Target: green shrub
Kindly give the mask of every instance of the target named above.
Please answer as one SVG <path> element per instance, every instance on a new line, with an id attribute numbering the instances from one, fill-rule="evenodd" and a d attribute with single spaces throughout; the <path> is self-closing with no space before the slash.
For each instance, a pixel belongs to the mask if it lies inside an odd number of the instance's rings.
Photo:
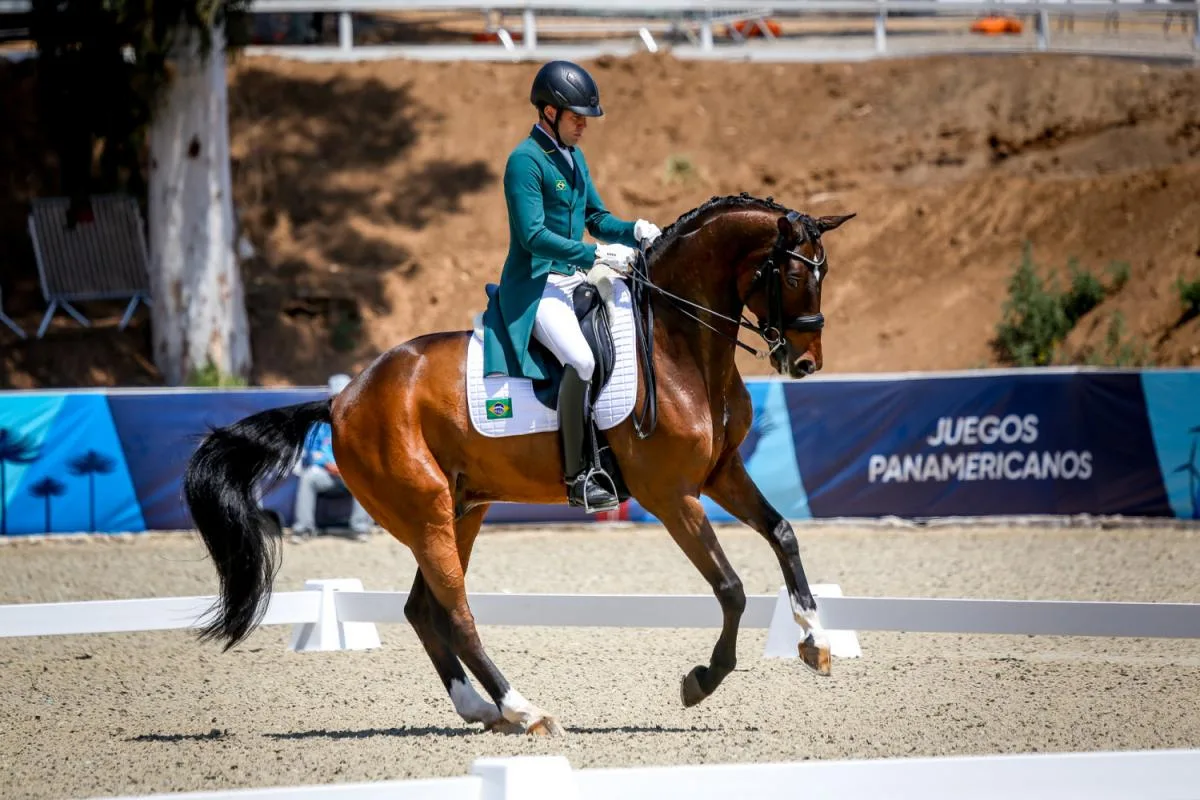
<path id="1" fill-rule="evenodd" d="M 1181 277 L 1176 280 L 1175 288 L 1185 309 L 1185 314 L 1194 315 L 1200 314 L 1200 279 L 1186 281 Z"/>
<path id="2" fill-rule="evenodd" d="M 1033 258 L 1031 246 L 1027 241 L 1024 246 L 1021 260 L 1009 282 L 1007 298 L 1003 306 L 1002 320 L 997 327 L 994 345 L 1001 360 L 1019 366 L 1044 366 L 1055 362 L 1057 348 L 1079 321 L 1125 284 L 1129 276 L 1129 265 L 1115 261 L 1108 270 L 1113 282 L 1108 287 L 1092 273 L 1081 269 L 1076 259 L 1068 261 L 1070 284 L 1065 292 L 1059 292 L 1054 279 L 1043 283 Z M 1118 339 L 1124 323 L 1118 323 Z"/>
<path id="3" fill-rule="evenodd" d="M 1053 286 L 1047 289 L 1038 274 L 1032 257 L 1031 247 L 1026 243 L 1021 261 L 1009 282 L 1008 297 L 1003 306 L 1003 317 L 997 328 L 996 344 L 1001 358 L 1020 366 L 1044 366 L 1052 361 L 1055 344 L 1067 335 L 1071 327 L 1061 301 Z"/>
<path id="4" fill-rule="evenodd" d="M 1127 367 L 1144 366 L 1150 363 L 1149 352 L 1144 342 L 1135 343 L 1126 339 L 1125 320 L 1121 311 L 1117 311 L 1111 316 L 1105 338 L 1103 350 L 1093 349 L 1085 359 L 1087 364 L 1095 366 L 1106 366 Z"/>
<path id="5" fill-rule="evenodd" d="M 666 160 L 665 164 L 664 179 L 665 183 L 687 183 L 696 179 L 699 175 L 698 168 L 688 156 L 679 154 L 671 154 Z"/>
<path id="6" fill-rule="evenodd" d="M 204 367 L 193 370 L 187 379 L 186 384 L 193 387 L 243 387 L 247 385 L 247 380 L 224 374 L 209 360 Z"/>

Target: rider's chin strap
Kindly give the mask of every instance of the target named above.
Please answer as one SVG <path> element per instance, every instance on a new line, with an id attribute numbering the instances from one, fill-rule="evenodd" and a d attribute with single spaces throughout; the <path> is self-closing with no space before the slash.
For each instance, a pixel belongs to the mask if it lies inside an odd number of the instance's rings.
<path id="1" fill-rule="evenodd" d="M 563 109 L 556 106 L 556 115 L 553 121 L 549 120 L 545 114 L 546 105 L 539 109 L 540 119 L 549 123 L 556 141 L 561 148 L 566 149 L 568 147 L 562 140 L 559 131 L 559 125 Z"/>

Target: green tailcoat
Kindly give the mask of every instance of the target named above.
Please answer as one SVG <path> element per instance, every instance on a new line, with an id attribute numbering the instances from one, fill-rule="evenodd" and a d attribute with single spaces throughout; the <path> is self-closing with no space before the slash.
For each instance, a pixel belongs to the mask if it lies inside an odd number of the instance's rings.
<path id="1" fill-rule="evenodd" d="M 535 125 L 529 136 L 516 146 L 505 164 L 504 189 L 509 221 L 510 244 L 497 289 L 490 294 L 483 318 L 484 374 L 539 379 L 549 378 L 554 371 L 529 352 L 536 311 L 548 276 L 552 272 L 564 274 L 590 270 L 595 258 L 596 244 L 582 242 L 584 230 L 599 241 L 638 247 L 633 234 L 634 223 L 618 219 L 606 210 L 593 184 L 582 151 L 573 148 L 574 169 L 568 164 L 549 135 Z"/>

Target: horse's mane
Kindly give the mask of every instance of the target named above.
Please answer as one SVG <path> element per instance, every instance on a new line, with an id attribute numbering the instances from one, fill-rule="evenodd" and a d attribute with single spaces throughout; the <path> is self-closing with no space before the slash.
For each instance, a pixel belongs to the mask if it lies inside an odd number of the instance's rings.
<path id="1" fill-rule="evenodd" d="M 792 210 L 779 204 L 772 197 L 760 198 L 743 192 L 737 195 L 714 196 L 699 206 L 683 214 L 673 223 L 664 229 L 660 238 L 654 242 L 647 253 L 647 258 L 651 261 L 664 251 L 677 239 L 690 229 L 695 222 L 711 212 L 743 208 L 758 208 L 787 214 Z M 814 239 L 819 238 L 819 232 L 814 221 L 806 215 L 801 215 L 801 221 L 808 235 Z"/>

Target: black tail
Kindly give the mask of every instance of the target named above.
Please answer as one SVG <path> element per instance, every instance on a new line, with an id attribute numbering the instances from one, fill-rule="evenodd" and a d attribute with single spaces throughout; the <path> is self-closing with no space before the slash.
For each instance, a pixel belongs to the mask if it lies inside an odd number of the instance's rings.
<path id="1" fill-rule="evenodd" d="M 226 651 L 244 639 L 261 622 L 277 568 L 277 542 L 271 534 L 278 531 L 270 517 L 260 509 L 254 490 L 261 483 L 272 484 L 284 477 L 294 464 L 313 424 L 331 421 L 330 400 L 325 399 L 260 412 L 208 434 L 191 457 L 184 478 L 185 498 L 194 522 L 217 569 L 220 581 L 220 596 L 200 634 L 202 640 L 224 639 Z"/>

